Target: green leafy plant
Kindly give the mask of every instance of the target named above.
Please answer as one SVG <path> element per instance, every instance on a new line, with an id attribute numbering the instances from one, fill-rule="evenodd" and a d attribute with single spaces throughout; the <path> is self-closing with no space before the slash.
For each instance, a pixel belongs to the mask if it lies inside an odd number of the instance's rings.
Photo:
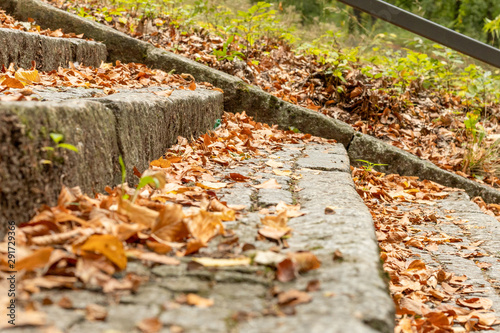
<path id="1" fill-rule="evenodd" d="M 150 185 L 154 186 L 156 188 L 160 188 L 160 182 L 157 177 L 151 176 L 145 176 L 141 177 L 137 186 L 135 190 L 134 195 L 132 199 L 133 204 L 136 200 L 140 192 L 140 190 L 144 188 L 145 186 Z"/>
<path id="2" fill-rule="evenodd" d="M 364 179 L 370 173 L 374 170 L 374 167 L 379 166 L 385 166 L 388 164 L 375 163 L 364 160 L 358 159 L 356 161 L 363 163 L 365 165 L 361 165 L 361 167 L 363 170 L 363 174 L 362 178 Z"/>
<path id="3" fill-rule="evenodd" d="M 481 174 L 490 173 L 497 175 L 500 173 L 500 164 L 499 160 L 500 152 L 500 139 L 499 139 L 492 143 L 487 143 L 486 140 L 487 136 L 484 127 L 479 123 L 480 119 L 479 111 L 467 113 L 467 117 L 464 121 L 465 129 L 467 140 L 465 144 L 463 163 L 463 171 L 465 172 Z"/>

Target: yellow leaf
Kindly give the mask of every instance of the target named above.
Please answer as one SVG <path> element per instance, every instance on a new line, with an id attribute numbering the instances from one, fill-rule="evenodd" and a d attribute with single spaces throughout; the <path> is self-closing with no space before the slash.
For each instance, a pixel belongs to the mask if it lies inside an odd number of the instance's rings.
<path id="1" fill-rule="evenodd" d="M 292 172 L 291 170 L 285 170 L 273 169 L 273 173 L 279 176 L 289 176 L 293 173 Z"/>
<path id="2" fill-rule="evenodd" d="M 104 255 L 107 258 L 117 266 L 121 270 L 125 269 L 127 265 L 127 260 L 122 242 L 119 239 L 112 235 L 93 235 L 79 248 L 83 251 L 93 252 Z"/>
<path id="3" fill-rule="evenodd" d="M 33 82 L 40 82 L 40 79 L 39 74 L 37 70 L 31 70 L 27 71 L 19 70 L 15 73 L 15 78 L 22 82 L 24 85 L 29 84 Z"/>

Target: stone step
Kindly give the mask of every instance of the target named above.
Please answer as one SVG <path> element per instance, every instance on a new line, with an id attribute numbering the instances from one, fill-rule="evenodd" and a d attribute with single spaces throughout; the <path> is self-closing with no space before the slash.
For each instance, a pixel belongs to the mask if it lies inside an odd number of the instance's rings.
<path id="1" fill-rule="evenodd" d="M 7 221 L 14 220 L 18 223 L 30 220 L 39 204 L 55 204 L 62 182 L 69 186 L 80 185 L 86 193 L 102 192 L 106 185 L 115 185 L 121 183 L 121 171 L 118 159 L 121 154 L 128 169 L 128 181 L 133 184 L 132 166 L 136 166 L 141 171 L 148 168 L 150 160 L 157 158 L 165 152 L 165 148 L 177 142 L 177 135 L 189 138 L 211 129 L 223 112 L 223 93 L 207 89 L 185 90 L 175 90 L 169 98 L 153 95 L 154 88 L 140 90 L 124 91 L 106 97 L 92 98 L 97 89 L 69 89 L 65 92 L 38 92 L 46 101 L 1 102 L 0 116 L 0 235 L 4 234 Z M 75 146 L 79 153 L 63 148 L 56 148 L 52 151 L 46 151 L 46 147 L 55 147 L 49 136 L 51 132 L 62 134 L 65 142 Z"/>
<path id="2" fill-rule="evenodd" d="M 62 331 L 74 333 L 111 331 L 116 332 L 139 332 L 135 328 L 137 323 L 146 318 L 157 317 L 163 325 L 163 332 L 176 329 L 185 333 L 212 332 L 274 332 L 345 333 L 394 332 L 394 304 L 388 293 L 379 257 L 379 252 L 371 214 L 357 193 L 350 173 L 347 153 L 341 144 L 300 143 L 284 145 L 281 150 L 245 160 L 242 165 L 227 170 L 220 166 L 213 170 L 217 181 L 222 181 L 228 171 L 258 178 L 261 183 L 273 178 L 281 185 L 280 189 L 257 189 L 248 183 L 236 183 L 231 187 L 217 191 L 217 196 L 229 204 L 246 205 L 248 213 L 239 221 L 224 222 L 225 228 L 234 232 L 239 244 L 253 244 L 255 249 L 242 253 L 258 262 L 257 256 L 264 253 L 284 256 L 287 252 L 310 251 L 321 261 L 321 267 L 299 275 L 297 279 L 285 283 L 276 281 L 273 272 L 261 263 L 245 266 L 210 268 L 192 267 L 191 257 L 182 257 L 180 265 L 160 265 L 149 267 L 138 261 L 130 261 L 124 274 L 137 274 L 146 280 L 135 293 L 122 295 L 119 299 L 99 291 L 83 290 L 44 290 L 32 295 L 32 300 L 37 303 L 49 298 L 55 305 L 41 306 L 39 310 L 47 313 L 49 326 L 54 325 Z M 276 204 L 281 199 L 288 203 L 300 203 L 301 209 L 306 215 L 289 219 L 288 224 L 294 230 L 286 241 L 289 245 L 278 253 L 271 252 L 276 243 L 263 239 L 256 239 L 258 229 L 261 224 L 259 210 Z M 310 303 L 297 305 L 287 316 L 278 306 L 278 300 L 272 291 L 304 290 L 309 283 L 316 279 L 320 289 L 307 292 L 312 298 Z M 175 302 L 182 294 L 194 293 L 214 301 L 214 305 L 207 308 L 199 308 Z M 106 307 L 108 314 L 106 321 L 84 321 L 86 305 L 95 303 Z M 273 167 L 265 164 L 270 158 L 283 164 L 283 168 L 294 172 L 289 176 L 278 176 L 272 173 Z M 220 252 L 217 243 L 225 239 L 214 239 L 199 255 L 209 257 Z M 73 309 L 64 309 L 56 304 L 64 297 L 71 301 Z M 21 327 L 11 331 L 15 333 L 29 332 Z"/>
<path id="3" fill-rule="evenodd" d="M 34 33 L 21 31 L 10 29 L 0 28 L 0 61 L 0 65 L 8 67 L 11 62 L 18 66 L 27 69 L 32 67 L 32 61 L 36 61 L 36 67 L 38 70 L 47 71 L 55 70 L 59 67 L 68 67 L 70 62 L 77 62 L 83 65 L 97 67 L 107 58 L 106 45 L 97 42 L 74 38 L 62 38 L 45 36 Z"/>
<path id="4" fill-rule="evenodd" d="M 405 151 L 373 137 L 356 132 L 350 125 L 306 108 L 286 102 L 277 97 L 265 92 L 258 87 L 247 84 L 236 77 L 156 47 L 149 43 L 129 36 L 112 28 L 61 10 L 39 0 L 0 0 L 0 6 L 17 18 L 23 20 L 32 17 L 40 24 L 47 28 L 56 29 L 60 28 L 77 33 L 82 33 L 106 44 L 109 53 L 108 60 L 115 61 L 144 63 L 152 68 L 161 69 L 168 72 L 174 70 L 178 73 L 189 73 L 199 81 L 208 82 L 224 90 L 225 109 L 234 112 L 246 112 L 258 121 L 270 124 L 278 124 L 281 128 L 288 129 L 291 125 L 303 132 L 326 138 L 332 138 L 343 144 L 348 150 L 353 165 L 362 165 L 355 161 L 359 159 L 385 165 L 376 167 L 379 171 L 417 177 L 434 181 L 443 185 L 465 189 L 470 196 L 482 196 L 486 202 L 500 203 L 500 191 L 450 172 Z"/>

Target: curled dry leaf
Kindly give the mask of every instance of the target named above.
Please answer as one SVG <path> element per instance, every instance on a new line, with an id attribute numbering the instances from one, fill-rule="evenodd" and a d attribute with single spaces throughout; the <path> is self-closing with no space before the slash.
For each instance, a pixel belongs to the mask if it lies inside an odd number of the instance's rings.
<path id="1" fill-rule="evenodd" d="M 493 303 L 490 299 L 484 298 L 480 298 L 474 297 L 476 298 L 464 299 L 457 299 L 456 303 L 462 306 L 469 307 L 467 308 L 474 309 L 482 309 L 487 310 L 491 308 L 493 304 Z"/>
<path id="2" fill-rule="evenodd" d="M 138 205 L 130 202 L 126 200 L 120 200 L 118 206 L 118 213 L 124 215 L 128 217 L 131 223 L 137 223 L 149 228 L 154 225 L 156 219 L 158 218 L 159 214 L 158 212 L 143 206 Z"/>
<path id="3" fill-rule="evenodd" d="M 95 304 L 91 303 L 93 304 L 88 304 L 85 309 L 85 316 L 87 320 L 92 321 L 101 321 L 105 320 L 108 314 L 108 313 L 107 309 L 103 306 Z"/>
<path id="4" fill-rule="evenodd" d="M 172 242 L 181 242 L 185 240 L 189 235 L 189 231 L 184 221 L 185 216 L 182 210 L 182 206 L 177 204 L 169 204 L 164 206 L 153 223 L 151 230 L 157 237 L 165 241 Z"/>
<path id="5" fill-rule="evenodd" d="M 278 263 L 277 268 L 276 277 L 278 281 L 283 282 L 288 282 L 294 280 L 297 276 L 297 271 L 296 266 L 292 259 L 288 258 Z"/>
<path id="6" fill-rule="evenodd" d="M 317 269 L 321 267 L 321 263 L 318 259 L 313 253 L 309 252 L 295 252 L 293 253 L 288 253 L 288 257 L 293 260 L 299 273 L 303 273 L 308 271 Z"/>
<path id="7" fill-rule="evenodd" d="M 306 292 L 305 292 L 294 289 L 292 289 L 285 292 L 282 292 L 278 294 L 278 304 L 282 306 L 284 305 L 289 306 L 294 306 L 300 304 L 307 303 L 311 302 L 312 298 L 313 297 Z"/>
<path id="8" fill-rule="evenodd" d="M 160 331 L 162 329 L 163 325 L 161 321 L 156 317 L 152 317 L 150 318 L 146 318 L 142 320 L 136 324 L 137 328 L 143 333 L 156 333 Z"/>

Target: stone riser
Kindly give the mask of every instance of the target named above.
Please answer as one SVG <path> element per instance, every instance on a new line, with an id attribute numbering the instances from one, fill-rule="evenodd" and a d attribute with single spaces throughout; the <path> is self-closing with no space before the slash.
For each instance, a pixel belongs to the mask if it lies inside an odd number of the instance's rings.
<path id="1" fill-rule="evenodd" d="M 32 61 L 36 61 L 36 69 L 43 71 L 48 71 L 55 70 L 59 67 L 68 67 L 70 62 L 77 62 L 83 65 L 97 67 L 108 58 L 105 44 L 74 38 L 60 38 L 43 36 L 38 34 L 8 29 L 0 28 L 0 64 L 8 67 L 11 62 L 17 66 L 28 70 L 32 65 Z"/>
<path id="2" fill-rule="evenodd" d="M 0 237 L 5 231 L 6 222 L 13 219 L 17 223 L 28 221 L 40 204 L 54 204 L 63 183 L 68 186 L 81 186 L 85 193 L 102 192 L 106 185 L 115 185 L 121 183 L 121 172 L 118 159 L 121 154 L 127 167 L 127 181 L 132 184 L 137 183 L 137 179 L 132 172 L 133 165 L 142 171 L 149 167 L 149 161 L 161 156 L 169 146 L 177 142 L 177 136 L 191 137 L 201 134 L 212 128 L 215 122 L 223 114 L 223 98 L 220 92 L 199 89 L 195 91 L 177 90 L 168 98 L 160 97 L 151 93 L 129 92 L 119 93 L 103 98 L 71 100 L 55 102 L 1 102 L 0 113 Z M 57 147 L 52 155 L 43 148 L 56 146 L 48 136 L 53 131 L 64 135 L 64 141 L 77 147 L 80 153 Z M 51 164 L 43 164 L 42 160 L 50 160 Z"/>

